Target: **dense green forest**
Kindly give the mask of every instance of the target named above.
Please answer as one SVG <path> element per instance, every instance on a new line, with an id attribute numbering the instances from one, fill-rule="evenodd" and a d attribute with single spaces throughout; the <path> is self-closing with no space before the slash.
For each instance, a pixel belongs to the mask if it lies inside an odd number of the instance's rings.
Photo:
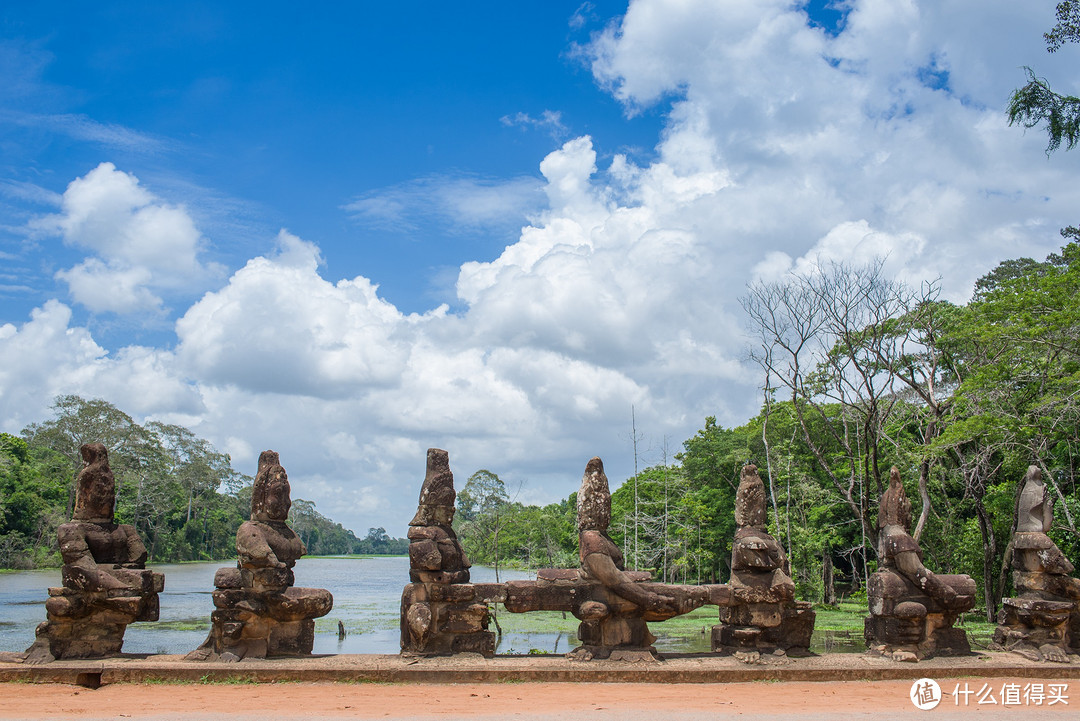
<path id="1" fill-rule="evenodd" d="M 146 544 L 151 562 L 165 562 L 224 559 L 235 556 L 235 530 L 249 517 L 252 478 L 233 470 L 228 455 L 216 451 L 210 443 L 181 426 L 151 422 L 143 426 L 105 400 L 88 400 L 71 395 L 58 397 L 54 404 L 55 418 L 25 428 L 21 438 L 0 432 L 0 568 L 30 568 L 60 565 L 55 529 L 71 518 L 74 501 L 74 479 L 82 466 L 78 448 L 84 443 L 98 441 L 106 445 L 117 482 L 116 522 L 134 524 Z M 309 500 L 294 499 L 289 520 L 312 555 L 406 553 L 408 540 L 390 538 L 382 527 L 371 529 L 363 539 L 322 515 Z"/>
<path id="2" fill-rule="evenodd" d="M 722 428 L 711 416 L 675 456 L 626 480 L 613 494 L 612 537 L 623 547 L 629 567 L 648 569 L 664 581 L 726 581 L 734 528 L 733 503 L 741 466 L 748 461 L 758 464 L 770 495 L 770 530 L 788 550 L 801 598 L 829 602 L 839 593 L 858 593 L 876 567 L 876 510 L 892 464 L 900 469 L 917 517 L 913 530 L 933 571 L 972 574 L 981 589 L 979 606 L 991 621 L 1003 595 L 1011 593 L 1010 546 L 1020 482 L 1029 463 L 1040 465 L 1055 502 L 1054 541 L 1074 561 L 1080 556 L 1078 471 L 1080 447 L 1080 230 L 1067 227 L 1065 248 L 1042 261 L 1025 258 L 1006 261 L 978 281 L 972 301 L 960 306 L 941 300 L 936 282 L 912 288 L 885 276 L 880 262 L 861 267 L 836 264 L 778 282 L 751 284 L 742 300 L 754 346 L 750 354 L 762 369 L 763 403 L 759 415 L 738 428 Z M 458 497 L 457 527 L 473 562 L 542 566 L 576 563 L 575 496 L 543 508 L 512 502 L 499 475 L 483 469 L 469 478 Z"/>

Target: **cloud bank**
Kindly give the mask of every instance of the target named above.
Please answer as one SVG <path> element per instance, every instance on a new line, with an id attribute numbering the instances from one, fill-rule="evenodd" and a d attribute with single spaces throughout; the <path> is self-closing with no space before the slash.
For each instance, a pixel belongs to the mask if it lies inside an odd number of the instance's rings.
<path id="1" fill-rule="evenodd" d="M 429 197 L 444 221 L 484 223 L 541 189 L 546 203 L 536 206 L 519 236 L 495 259 L 463 263 L 455 280 L 460 313 L 442 307 L 407 315 L 379 296 L 375 278 L 324 278 L 317 242 L 282 231 L 266 254 L 250 260 L 187 307 L 175 322 L 176 347 L 103 349 L 60 301 L 49 301 L 21 325 L 0 325 L 0 403 L 9 432 L 46 415 L 49 397 L 63 391 L 105 397 L 134 413 L 186 422 L 232 455 L 239 468 L 252 471 L 260 449 L 278 449 L 300 495 L 359 532 L 378 525 L 399 536 L 415 505 L 427 446 L 448 448 L 460 484 L 477 468 L 493 469 L 512 484 L 525 480 L 529 500 L 550 501 L 574 491 L 586 459 L 601 454 L 616 482 L 631 472 L 630 412 L 654 443 L 689 438 L 708 414 L 735 425 L 757 411 L 760 378 L 746 363 L 738 298 L 752 277 L 772 278 L 828 259 L 863 260 L 886 255 L 890 272 L 913 282 L 941 275 L 946 296 L 962 302 L 976 279 L 1006 257 L 1042 256 L 1060 245 L 1057 229 L 1074 221 L 1080 197 L 1067 160 L 1042 156 L 1042 139 L 1007 127 L 1001 107 L 1019 78 L 1015 68 L 1038 57 L 1045 14 L 1010 3 L 855 0 L 836 35 L 814 28 L 799 5 L 779 0 L 639 0 L 583 50 L 597 81 L 633 114 L 660 103 L 667 120 L 650 163 L 599 153 L 604 138 L 574 137 L 539 162 L 542 182 L 509 181 L 505 198 L 481 182 L 457 186 L 424 180 L 347 202 L 346 209 L 366 222 L 398 222 L 419 198 Z M 88 257 L 60 274 L 75 301 L 99 312 L 159 312 L 165 291 L 214 278 L 214 268 L 201 259 L 202 237 L 183 209 L 154 196 L 124 172 L 106 163 L 69 186 L 60 212 L 40 222 Z"/>

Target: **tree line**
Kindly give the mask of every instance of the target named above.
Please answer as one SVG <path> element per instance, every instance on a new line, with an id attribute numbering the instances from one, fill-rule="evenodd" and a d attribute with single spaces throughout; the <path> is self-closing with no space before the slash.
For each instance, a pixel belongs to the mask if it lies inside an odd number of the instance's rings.
<path id="1" fill-rule="evenodd" d="M 233 469 L 229 457 L 183 426 L 153 422 L 142 425 L 107 401 L 64 394 L 54 399 L 54 418 L 26 427 L 19 436 L 0 432 L 0 568 L 30 568 L 60 565 L 56 528 L 71 518 L 74 502 L 74 480 L 82 466 L 79 449 L 83 443 L 100 442 L 106 445 L 116 480 L 116 522 L 133 524 L 146 544 L 151 562 L 168 562 L 227 559 L 235 556 L 235 532 L 250 513 L 252 478 Z M 288 519 L 312 555 L 407 553 L 407 540 L 389 537 L 383 528 L 371 529 L 363 539 L 318 512 L 312 502 L 295 498 Z"/>
<path id="2" fill-rule="evenodd" d="M 1040 465 L 1055 503 L 1054 540 L 1071 559 L 1080 556 L 1078 472 L 1080 446 L 1080 229 L 1063 229 L 1067 245 L 1041 262 L 1026 257 L 1005 261 L 977 282 L 972 300 L 961 306 L 941 299 L 936 281 L 913 288 L 887 276 L 880 261 L 862 267 L 836 263 L 773 282 L 753 282 L 742 300 L 754 346 L 750 355 L 763 372 L 761 413 L 738 428 L 723 428 L 711 416 L 675 456 L 628 479 L 613 493 L 611 535 L 624 550 L 628 566 L 649 570 L 667 582 L 722 582 L 728 579 L 735 493 L 742 465 L 757 463 L 769 494 L 770 531 L 787 549 L 801 597 L 831 603 L 838 593 L 859 593 L 877 566 L 876 508 L 892 465 L 899 467 L 917 516 L 911 532 L 921 543 L 928 567 L 940 573 L 970 573 L 981 588 L 980 607 L 991 621 L 1003 596 L 1011 593 L 1011 541 L 1021 480 L 1028 465 Z M 499 476 L 484 469 L 471 477 L 459 495 L 457 525 L 465 548 L 475 562 L 539 566 L 576 562 L 575 496 L 543 508 L 511 502 Z"/>

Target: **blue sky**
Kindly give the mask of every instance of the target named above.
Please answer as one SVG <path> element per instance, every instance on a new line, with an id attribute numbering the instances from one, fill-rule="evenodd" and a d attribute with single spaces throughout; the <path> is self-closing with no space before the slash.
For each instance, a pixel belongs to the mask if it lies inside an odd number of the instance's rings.
<path id="1" fill-rule="evenodd" d="M 483 218 L 463 233 L 434 221 L 423 207 L 407 207 L 400 222 L 377 221 L 342 210 L 350 201 L 397 188 L 404 197 L 435 182 L 463 179 L 480 183 L 522 176 L 536 180 L 534 201 L 542 204 L 537 161 L 571 136 L 590 133 L 603 140 L 600 153 L 626 152 L 648 158 L 663 121 L 660 107 L 627 119 L 619 102 L 598 88 L 585 61 L 574 50 L 624 9 L 619 3 L 475 3 L 461 5 L 349 3 L 298 9 L 291 3 L 180 3 L 172 7 L 141 3 L 70 4 L 30 3 L 7 7 L 3 26 L 8 103 L 4 179 L 61 194 L 71 180 L 107 160 L 177 202 L 186 202 L 208 240 L 208 256 L 232 266 L 261 251 L 279 226 L 320 242 L 329 273 L 350 277 L 362 273 L 378 281 L 384 296 L 406 311 L 425 310 L 434 299 L 449 300 L 440 272 L 472 259 L 492 259 L 517 236 L 525 217 Z M 32 297 L 10 298 L 2 319 L 15 322 L 57 289 L 44 267 Z M 7 250 L 23 241 L 17 226 L 4 234 Z M 126 327 L 110 338 L 119 342 L 141 329 Z M 558 114 L 556 122 L 543 123 L 545 111 Z"/>
<path id="2" fill-rule="evenodd" d="M 422 479 L 424 448 L 445 447 L 461 480 L 482 466 L 501 474 L 525 501 L 550 502 L 574 490 L 588 457 L 601 454 L 615 484 L 631 473 L 630 407 L 647 439 L 644 463 L 657 462 L 664 439 L 675 449 L 713 414 L 730 426 L 757 412 L 760 378 L 745 360 L 747 341 L 738 301 L 748 279 L 773 278 L 831 259 L 888 258 L 888 271 L 910 284 L 941 276 L 944 296 L 962 303 L 978 277 L 1006 258 L 1046 255 L 1060 246 L 1059 227 L 1075 223 L 1077 154 L 1044 155 L 1043 135 L 1006 126 L 1003 107 L 1029 64 L 1061 91 L 1077 93 L 1075 45 L 1047 55 L 1041 36 L 1053 23 L 1053 2 L 874 0 L 635 0 L 627 2 L 333 4 L 302 8 L 294 3 L 8 3 L 0 15 L 0 430 L 12 432 L 45 417 L 58 392 L 104 397 L 141 419 L 186 423 L 251 471 L 262 448 L 278 449 L 298 493 L 359 532 L 378 524 L 401 536 Z"/>

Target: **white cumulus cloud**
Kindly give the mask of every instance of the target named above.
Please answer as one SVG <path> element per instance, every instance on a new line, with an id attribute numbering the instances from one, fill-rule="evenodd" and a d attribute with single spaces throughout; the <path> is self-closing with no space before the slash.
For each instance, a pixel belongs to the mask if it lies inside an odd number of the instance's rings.
<path id="1" fill-rule="evenodd" d="M 138 179 L 106 162 L 70 184 L 61 199 L 60 212 L 35 221 L 32 226 L 39 233 L 59 235 L 66 244 L 88 251 L 92 255 L 72 268 L 58 271 L 56 276 L 67 283 L 73 300 L 96 312 L 128 313 L 158 309 L 163 305 L 162 292 L 193 294 L 222 272 L 220 265 L 203 263 L 200 257 L 205 242 L 185 208 L 166 203 L 140 185 Z"/>

